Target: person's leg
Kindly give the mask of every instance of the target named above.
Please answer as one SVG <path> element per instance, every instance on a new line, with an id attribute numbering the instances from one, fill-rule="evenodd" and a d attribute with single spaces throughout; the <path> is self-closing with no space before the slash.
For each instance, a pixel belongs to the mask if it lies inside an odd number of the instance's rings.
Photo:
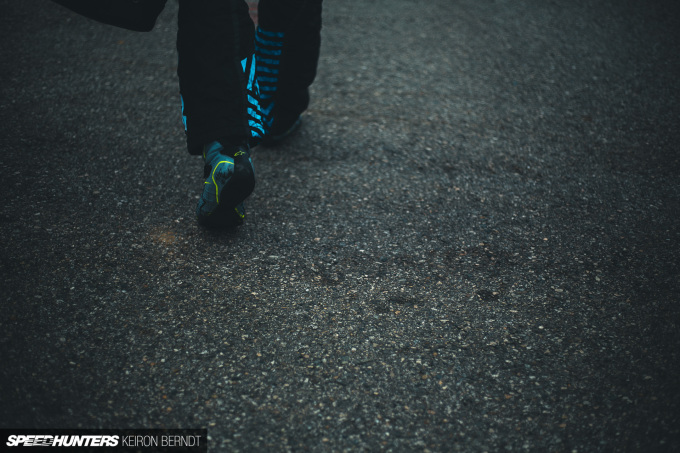
<path id="1" fill-rule="evenodd" d="M 197 207 L 197 217 L 200 223 L 218 226 L 240 222 L 243 217 L 242 201 L 252 192 L 255 182 L 249 148 L 263 132 L 258 105 L 258 91 L 255 77 L 254 40 L 254 28 L 244 0 L 181 0 L 177 44 L 179 61 L 178 70 L 184 123 L 188 149 L 191 154 L 202 154 L 205 161 L 205 178 L 202 196 Z"/>
<path id="2" fill-rule="evenodd" d="M 247 6 L 243 0 L 181 0 L 179 10 L 177 43 L 178 55 L 178 73 L 188 148 L 191 154 L 202 154 L 202 147 L 216 140 L 235 145 L 247 144 L 252 138 L 250 119 L 257 119 L 257 103 L 256 90 L 249 72 L 253 69 L 254 37 L 253 25 L 248 13 Z"/>
<path id="3" fill-rule="evenodd" d="M 266 135 L 265 143 L 275 142 L 286 136 L 299 125 L 299 119 L 302 112 L 307 109 L 309 102 L 309 87 L 315 79 L 319 56 L 322 8 L 322 0 L 260 0 L 258 11 L 259 24 L 256 36 L 256 46 L 258 81 L 260 85 L 262 110 L 265 114 Z"/>

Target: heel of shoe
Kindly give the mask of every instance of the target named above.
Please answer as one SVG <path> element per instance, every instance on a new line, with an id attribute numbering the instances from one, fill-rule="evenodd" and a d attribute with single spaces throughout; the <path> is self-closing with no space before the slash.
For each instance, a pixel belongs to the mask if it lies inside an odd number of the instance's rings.
<path id="1" fill-rule="evenodd" d="M 234 173 L 230 182 L 223 190 L 224 194 L 221 196 L 223 200 L 228 200 L 229 207 L 234 207 L 240 204 L 253 192 L 255 185 L 255 176 L 251 158 L 248 151 L 244 150 L 240 150 L 234 154 Z"/>

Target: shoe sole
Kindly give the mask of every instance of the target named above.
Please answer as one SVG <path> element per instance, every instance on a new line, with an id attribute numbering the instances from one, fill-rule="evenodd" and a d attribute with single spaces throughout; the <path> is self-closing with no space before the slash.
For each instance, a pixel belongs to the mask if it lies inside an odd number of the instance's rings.
<path id="1" fill-rule="evenodd" d="M 244 203 L 242 202 L 230 209 L 217 209 L 211 216 L 198 217 L 198 222 L 201 226 L 209 228 L 218 228 L 235 227 L 243 224 L 244 222 L 246 213 Z"/>

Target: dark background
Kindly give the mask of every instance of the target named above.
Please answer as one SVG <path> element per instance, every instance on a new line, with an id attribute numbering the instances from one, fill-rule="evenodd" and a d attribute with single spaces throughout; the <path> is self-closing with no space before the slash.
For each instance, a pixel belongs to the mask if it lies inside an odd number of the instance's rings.
<path id="1" fill-rule="evenodd" d="M 94 23 L 44 0 L 0 1 L 0 125 L 0 260 L 0 428 L 208 428 L 213 450 L 254 450 L 607 451 L 670 451 L 680 449 L 679 276 L 680 159 L 678 155 L 680 15 L 676 1 L 538 0 L 326 1 L 322 57 L 302 133 L 279 149 L 255 149 L 254 157 L 259 183 L 248 203 L 248 222 L 238 229 L 218 232 L 197 227 L 193 213 L 202 184 L 202 162 L 185 152 L 176 75 L 176 3 L 171 0 L 152 33 L 138 34 Z"/>

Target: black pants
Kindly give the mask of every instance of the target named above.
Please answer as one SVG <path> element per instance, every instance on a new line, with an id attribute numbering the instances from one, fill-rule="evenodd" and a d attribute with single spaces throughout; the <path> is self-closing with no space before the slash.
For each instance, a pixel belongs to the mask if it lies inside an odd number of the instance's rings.
<path id="1" fill-rule="evenodd" d="M 188 149 L 191 154 L 200 154 L 204 145 L 218 139 L 230 145 L 249 143 L 252 147 L 262 137 L 257 124 L 259 94 L 251 73 L 254 51 L 255 31 L 244 0 L 180 0 L 177 39 L 179 84 Z M 274 116 L 296 116 L 306 109 L 308 101 L 307 89 L 314 79 L 319 56 L 322 0 L 259 0 L 259 27 L 265 30 L 284 33 L 283 49 L 280 59 L 280 72 L 277 83 Z M 150 31 L 167 0 L 97 0 L 54 0 L 59 3 L 96 20 L 118 26 L 140 31 Z"/>
<path id="2" fill-rule="evenodd" d="M 265 37 L 267 32 L 276 32 L 284 34 L 279 76 L 276 82 L 276 91 L 271 100 L 262 99 L 265 104 L 269 101 L 275 105 L 271 115 L 274 121 L 270 124 L 268 133 L 276 135 L 282 132 L 307 108 L 309 101 L 308 88 L 315 79 L 320 49 L 320 35 L 322 23 L 322 0 L 259 0 L 259 25 L 258 34 Z M 260 88 L 266 88 L 267 82 L 260 79 Z M 259 65 L 263 70 L 267 68 L 267 63 Z M 263 99 L 267 92 L 263 91 Z"/>

